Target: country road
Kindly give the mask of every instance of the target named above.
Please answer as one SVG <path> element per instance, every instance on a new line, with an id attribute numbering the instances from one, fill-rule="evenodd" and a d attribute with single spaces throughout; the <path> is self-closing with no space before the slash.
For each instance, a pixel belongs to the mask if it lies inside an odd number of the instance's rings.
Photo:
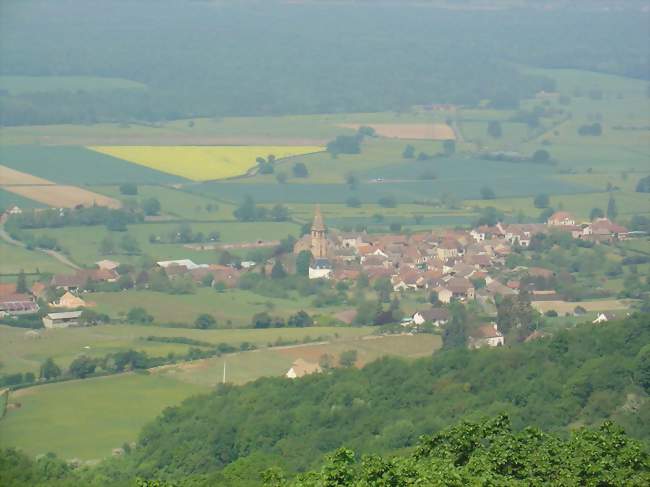
<path id="1" fill-rule="evenodd" d="M 81 268 L 64 255 L 59 252 L 52 250 L 41 249 L 37 249 L 33 251 L 38 251 L 44 253 L 53 258 L 57 260 L 63 264 L 71 268 L 76 270 L 80 270 Z M 6 219 L 5 215 L 0 216 L 0 238 L 10 244 L 16 246 L 26 248 L 26 246 L 24 243 L 14 239 L 8 234 L 4 227 Z"/>

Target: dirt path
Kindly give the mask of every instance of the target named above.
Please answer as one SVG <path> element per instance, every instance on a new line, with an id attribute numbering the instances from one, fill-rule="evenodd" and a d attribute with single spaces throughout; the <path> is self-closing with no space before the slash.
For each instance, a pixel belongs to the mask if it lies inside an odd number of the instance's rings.
<path id="1" fill-rule="evenodd" d="M 59 252 L 52 250 L 40 249 L 35 250 L 41 252 L 57 260 L 63 264 L 76 270 L 80 270 L 82 268 L 72 262 L 69 258 Z M 13 239 L 5 229 L 6 216 L 4 214 L 0 219 L 0 238 L 9 244 L 12 245 L 24 248 L 26 248 L 26 246 L 23 242 Z"/>

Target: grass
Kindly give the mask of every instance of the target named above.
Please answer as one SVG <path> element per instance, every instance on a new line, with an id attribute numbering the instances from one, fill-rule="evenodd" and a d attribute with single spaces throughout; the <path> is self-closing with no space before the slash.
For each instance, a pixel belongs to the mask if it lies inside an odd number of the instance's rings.
<path id="1" fill-rule="evenodd" d="M 24 172 L 62 184 L 82 185 L 115 184 L 126 182 L 157 184 L 168 184 L 182 182 L 182 178 L 165 173 L 80 147 L 65 146 L 5 145 L 0 145 L 0 164 Z"/>
<path id="2" fill-rule="evenodd" d="M 53 258 L 48 256 L 41 252 L 27 250 L 23 248 L 8 244 L 0 240 L 0 274 L 15 274 L 22 270 L 28 273 L 40 272 L 41 273 L 50 273 L 65 272 L 70 270 L 69 268 Z"/>
<path id="3" fill-rule="evenodd" d="M 115 186 L 94 187 L 93 190 L 124 201 L 133 200 L 139 201 L 148 198 L 156 198 L 160 201 L 164 214 L 183 219 L 197 221 L 225 221 L 223 220 L 234 221 L 233 212 L 236 206 L 211 198 L 207 198 L 169 187 L 144 185 L 138 187 L 138 196 L 127 196 L 120 194 L 119 187 Z M 212 205 L 212 209 L 208 210 L 208 205 Z"/>
<path id="4" fill-rule="evenodd" d="M 238 347 L 242 342 L 248 342 L 262 348 L 279 339 L 301 341 L 306 337 L 328 336 L 331 340 L 337 337 L 343 339 L 352 338 L 372 333 L 371 329 L 366 327 L 324 327 L 269 329 L 249 329 L 205 330 L 132 325 L 107 325 L 62 329 L 40 330 L 40 338 L 36 339 L 27 338 L 24 329 L 0 325 L 0 355 L 2 359 L 0 374 L 8 374 L 20 372 L 33 372 L 37 374 L 41 365 L 47 357 L 52 357 L 58 365 L 65 369 L 75 358 L 82 354 L 92 357 L 101 357 L 118 351 L 132 349 L 145 352 L 152 356 L 165 356 L 169 353 L 184 354 L 189 350 L 189 345 L 148 341 L 144 339 L 149 336 L 164 337 L 184 337 L 214 344 L 225 343 Z"/>
<path id="5" fill-rule="evenodd" d="M 200 181 L 230 178 L 244 174 L 256 165 L 256 158 L 261 157 L 266 159 L 269 154 L 275 155 L 277 159 L 285 158 L 297 155 L 322 151 L 322 147 L 312 146 L 225 146 L 219 147 L 197 146 L 97 146 L 89 148 L 100 153 L 106 154 L 166 173 L 175 175 L 195 181 Z"/>
<path id="6" fill-rule="evenodd" d="M 5 76 L 0 76 L 0 89 L 9 91 L 10 94 L 17 95 L 31 93 L 58 92 L 72 92 L 83 91 L 90 92 L 118 90 L 143 90 L 147 88 L 144 84 L 126 79 L 85 76 Z"/>
<path id="7" fill-rule="evenodd" d="M 333 309 L 322 310 L 311 307 L 312 298 L 295 296 L 285 299 L 265 297 L 245 290 L 235 289 L 220 293 L 208 288 L 197 288 L 195 294 L 183 295 L 172 295 L 148 291 L 134 291 L 114 293 L 94 293 L 87 297 L 97 304 L 97 309 L 116 317 L 134 307 L 144 307 L 159 322 L 177 322 L 191 324 L 199 314 L 206 313 L 212 314 L 223 327 L 230 320 L 233 327 L 238 328 L 250 326 L 251 317 L 258 312 L 267 311 L 273 314 L 285 317 L 302 309 L 312 313 L 329 312 Z"/>
<path id="8" fill-rule="evenodd" d="M 122 262 L 138 262 L 141 256 L 118 254 L 107 256 L 101 254 L 99 248 L 101 241 L 108 235 L 118 245 L 124 234 L 120 232 L 110 232 L 104 227 L 82 227 L 34 230 L 29 232 L 37 235 L 46 234 L 56 239 L 75 262 L 88 265 L 107 257 Z M 204 251 L 187 249 L 181 244 L 162 244 L 150 243 L 149 239 L 151 235 L 167 238 L 169 234 L 178 231 L 179 223 L 148 223 L 130 225 L 127 232 L 137 240 L 143 253 L 157 260 L 189 258 L 198 263 L 216 263 L 218 259 L 215 251 Z M 193 232 L 202 232 L 206 235 L 215 231 L 220 233 L 222 243 L 255 242 L 259 240 L 280 240 L 290 234 L 297 236 L 299 229 L 297 224 L 286 222 L 261 222 L 251 223 L 229 222 L 220 222 L 216 223 L 192 223 L 191 227 Z"/>
<path id="9" fill-rule="evenodd" d="M 113 448 L 121 447 L 123 443 L 135 441 L 140 429 L 162 411 L 165 407 L 175 405 L 191 395 L 206 391 L 206 389 L 192 384 L 157 375 L 126 374 L 115 376 L 41 386 L 12 393 L 10 397 L 10 403 L 20 403 L 20 408 L 9 410 L 7 415 L 0 423 L 0 447 L 17 447 L 32 455 L 55 452 L 64 459 L 78 458 L 84 460 L 92 460 L 110 456 Z"/>

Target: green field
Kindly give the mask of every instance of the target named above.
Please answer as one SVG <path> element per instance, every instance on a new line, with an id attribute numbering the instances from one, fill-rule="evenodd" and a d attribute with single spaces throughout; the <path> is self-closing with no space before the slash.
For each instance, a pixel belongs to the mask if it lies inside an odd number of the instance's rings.
<path id="1" fill-rule="evenodd" d="M 20 403 L 20 408 L 10 410 L 6 418 L 0 422 L 0 447 L 15 446 L 32 455 L 53 451 L 63 458 L 97 459 L 109 456 L 112 448 L 120 447 L 125 441 L 134 441 L 141 427 L 154 418 L 165 406 L 172 405 L 193 394 L 209 390 L 222 380 L 225 360 L 227 381 L 239 384 L 264 376 L 279 376 L 285 373 L 297 357 L 316 362 L 324 352 L 336 356 L 346 350 L 357 350 L 360 365 L 385 355 L 397 355 L 407 357 L 427 356 L 440 347 L 440 338 L 432 335 L 380 337 L 367 340 L 358 338 L 367 330 L 341 328 L 336 331 L 350 330 L 348 338 L 328 344 L 318 344 L 252 351 L 155 369 L 149 374 L 127 374 L 40 386 L 18 391 L 10 396 L 10 403 Z M 249 331 L 269 336 L 279 330 Z M 295 330 L 302 333 L 319 329 Z"/>
<path id="2" fill-rule="evenodd" d="M 62 184 L 85 185 L 100 185 L 115 184 L 127 182 L 158 184 L 168 184 L 182 182 L 183 178 L 161 172 L 87 149 L 82 147 L 64 146 L 8 145 L 0 145 L 0 164 L 8 167 Z"/>
<path id="3" fill-rule="evenodd" d="M 10 395 L 10 403 L 20 403 L 20 409 L 9 410 L 7 415 L 0 423 L 0 447 L 18 446 L 32 456 L 54 451 L 64 459 L 78 458 L 84 460 L 92 460 L 110 456 L 113 448 L 121 447 L 123 443 L 135 441 L 141 428 L 150 421 L 166 407 L 171 406 L 196 393 L 207 392 L 206 388 L 156 375 L 124 374 L 109 377 L 47 385 L 19 391 Z"/>
<path id="4" fill-rule="evenodd" d="M 330 340 L 352 338 L 373 333 L 370 327 L 323 327 L 268 329 L 205 330 L 131 325 L 107 325 L 62 329 L 40 330 L 40 338 L 30 338 L 24 333 L 28 330 L 0 325 L 0 356 L 2 360 L 1 374 L 8 374 L 20 372 L 32 372 L 37 373 L 45 358 L 52 357 L 61 367 L 66 368 L 73 359 L 82 354 L 94 357 L 100 357 L 122 350 L 133 349 L 146 352 L 152 356 L 165 356 L 171 352 L 183 354 L 189 349 L 188 345 L 150 341 L 144 339 L 149 336 L 164 337 L 184 337 L 214 344 L 223 343 L 238 346 L 243 342 L 248 342 L 259 347 L 265 347 L 270 343 L 275 343 L 278 339 L 302 341 L 306 337 L 328 336 Z"/>
<path id="5" fill-rule="evenodd" d="M 0 241 L 0 274 L 15 274 L 22 270 L 28 273 L 40 272 L 41 273 L 46 273 L 69 272 L 69 268 L 53 258 L 39 251 L 32 251 Z"/>
<path id="6" fill-rule="evenodd" d="M 222 220 L 234 221 L 233 212 L 235 206 L 215 199 L 203 197 L 170 187 L 142 185 L 138 187 L 138 194 L 134 196 L 127 196 L 120 194 L 119 187 L 115 186 L 92 187 L 94 191 L 125 201 L 134 200 L 138 201 L 147 198 L 156 198 L 160 201 L 163 213 L 179 219 L 198 221 L 211 221 Z M 211 210 L 207 209 L 207 205 L 217 206 Z"/>
<path id="7" fill-rule="evenodd" d="M 101 242 L 108 234 L 118 245 L 123 234 L 119 232 L 111 232 L 102 227 L 75 227 L 43 230 L 34 230 L 29 232 L 38 235 L 46 233 L 56 239 L 74 261 L 85 265 L 89 265 L 106 257 L 101 254 L 99 248 Z M 216 263 L 218 259 L 215 251 L 202 251 L 185 248 L 182 244 L 152 244 L 149 240 L 150 235 L 166 237 L 178 229 L 179 223 L 148 223 L 129 226 L 128 233 L 136 238 L 143 253 L 157 260 L 189 258 L 198 263 Z M 280 240 L 290 234 L 297 236 L 299 229 L 297 224 L 285 222 L 281 223 L 268 222 L 258 223 L 217 222 L 213 223 L 194 223 L 190 225 L 194 232 L 202 232 L 206 235 L 217 230 L 220 234 L 222 243 L 255 242 L 259 240 Z M 118 253 L 109 257 L 120 262 L 137 262 L 141 257 L 130 255 L 122 255 Z"/>
<path id="8" fill-rule="evenodd" d="M 29 93 L 60 92 L 75 92 L 80 91 L 91 92 L 115 90 L 142 90 L 146 89 L 146 85 L 134 81 L 118 78 L 82 76 L 6 76 L 0 76 L 0 89 L 6 90 L 12 95 L 17 95 Z"/>
<path id="9" fill-rule="evenodd" d="M 159 322 L 177 322 L 191 324 L 200 313 L 211 313 L 223 326 L 230 319 L 232 326 L 238 328 L 250 326 L 250 317 L 259 312 L 266 311 L 285 317 L 302 309 L 311 312 L 319 313 L 318 309 L 311 307 L 312 297 L 303 298 L 292 294 L 289 299 L 270 298 L 248 291 L 239 289 L 227 290 L 221 293 L 209 288 L 197 288 L 195 294 L 183 295 L 172 295 L 150 291 L 134 291 L 111 293 L 93 293 L 87 297 L 97 304 L 97 309 L 116 317 L 123 313 L 125 314 L 133 307 L 144 307 Z M 329 307 L 326 312 L 332 312 Z"/>

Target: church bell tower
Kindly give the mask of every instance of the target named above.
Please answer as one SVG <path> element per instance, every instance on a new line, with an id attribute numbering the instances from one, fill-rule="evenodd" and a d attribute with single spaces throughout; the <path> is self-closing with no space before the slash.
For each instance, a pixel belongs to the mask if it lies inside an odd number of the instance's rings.
<path id="1" fill-rule="evenodd" d="M 314 218 L 311 230 L 311 253 L 315 259 L 320 259 L 327 258 L 327 244 L 326 231 L 322 215 L 320 210 L 320 206 L 317 206 L 315 212 Z"/>

